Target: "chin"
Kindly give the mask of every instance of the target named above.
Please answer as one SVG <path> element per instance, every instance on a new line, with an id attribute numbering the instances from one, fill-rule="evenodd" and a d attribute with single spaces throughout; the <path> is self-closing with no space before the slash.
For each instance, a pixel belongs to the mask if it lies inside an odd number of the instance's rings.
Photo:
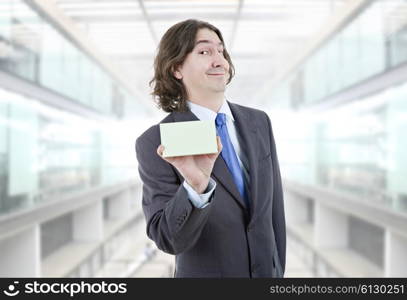
<path id="1" fill-rule="evenodd" d="M 215 92 L 217 93 L 224 92 L 226 91 L 226 87 L 222 87 L 224 88 L 216 88 L 212 89 L 214 93 Z"/>
<path id="2" fill-rule="evenodd" d="M 227 90 L 226 89 L 226 85 L 224 84 L 221 84 L 213 86 L 213 90 L 215 91 L 219 91 L 219 92 Z"/>

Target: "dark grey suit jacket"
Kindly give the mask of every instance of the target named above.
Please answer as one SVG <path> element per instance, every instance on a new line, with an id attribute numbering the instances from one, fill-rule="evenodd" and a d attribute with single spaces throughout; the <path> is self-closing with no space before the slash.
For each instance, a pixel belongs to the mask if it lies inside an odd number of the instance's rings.
<path id="1" fill-rule="evenodd" d="M 160 143 L 159 125 L 154 125 L 144 132 L 136 141 L 136 152 L 139 165 L 139 172 L 143 185 L 142 205 L 147 224 L 147 234 L 163 252 L 176 255 L 176 264 L 175 277 L 282 277 L 285 269 L 286 243 L 286 233 L 282 186 L 275 144 L 270 120 L 265 112 L 228 102 L 234 117 L 240 145 L 249 160 L 249 193 L 251 209 L 246 208 L 244 202 L 222 157 L 219 154 L 213 169 L 212 178 L 218 183 L 210 200 L 210 205 L 202 209 L 196 208 L 190 201 L 186 190 L 182 185 L 184 179 L 175 168 L 157 155 L 156 150 Z M 175 112 L 169 114 L 161 123 L 199 120 L 191 111 L 181 113 Z"/>

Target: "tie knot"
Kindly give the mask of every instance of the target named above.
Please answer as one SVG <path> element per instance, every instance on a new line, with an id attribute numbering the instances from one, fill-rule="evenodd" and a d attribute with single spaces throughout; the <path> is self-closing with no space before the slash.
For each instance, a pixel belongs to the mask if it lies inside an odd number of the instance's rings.
<path id="1" fill-rule="evenodd" d="M 218 113 L 216 117 L 215 122 L 217 126 L 221 126 L 225 124 L 226 124 L 226 114 L 222 113 Z"/>

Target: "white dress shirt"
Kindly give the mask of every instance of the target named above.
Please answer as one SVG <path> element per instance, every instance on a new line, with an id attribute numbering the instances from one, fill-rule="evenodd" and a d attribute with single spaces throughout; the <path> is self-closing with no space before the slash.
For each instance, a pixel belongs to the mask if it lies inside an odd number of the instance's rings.
<path id="1" fill-rule="evenodd" d="M 241 150 L 238 140 L 238 138 L 234 122 L 235 121 L 229 106 L 226 100 L 224 100 L 222 105 L 218 112 L 219 113 L 224 113 L 226 116 L 226 122 L 228 133 L 238 158 L 238 161 L 243 171 L 246 189 L 247 189 L 248 185 L 249 176 L 248 171 L 248 161 L 247 157 Z M 185 180 L 183 183 L 184 188 L 187 190 L 189 200 L 192 202 L 195 207 L 200 208 L 204 208 L 211 203 L 208 202 L 216 186 L 216 182 L 211 178 L 210 178 L 208 186 L 204 194 L 198 194 Z M 191 111 L 197 116 L 199 120 L 210 120 L 215 122 L 216 117 L 217 113 L 207 108 L 187 100 L 187 104 Z"/>

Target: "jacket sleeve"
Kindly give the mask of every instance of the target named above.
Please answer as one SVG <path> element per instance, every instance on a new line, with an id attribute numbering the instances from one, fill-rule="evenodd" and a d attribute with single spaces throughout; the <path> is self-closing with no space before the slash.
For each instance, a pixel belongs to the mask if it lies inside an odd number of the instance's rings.
<path id="1" fill-rule="evenodd" d="M 278 159 L 274 137 L 271 122 L 267 114 L 266 114 L 269 130 L 271 153 L 272 162 L 273 168 L 272 172 L 273 176 L 273 208 L 272 218 L 273 228 L 275 235 L 278 255 L 283 275 L 285 271 L 286 255 L 286 226 L 285 219 L 284 202 L 283 191 Z"/>
<path id="2" fill-rule="evenodd" d="M 158 248 L 167 253 L 172 254 L 179 254 L 191 248 L 197 241 L 207 221 L 212 205 L 206 207 L 201 209 L 194 206 L 188 198 L 188 193 L 181 183 L 180 177 L 173 166 L 162 159 L 156 152 L 159 142 L 154 142 L 144 135 L 143 135 L 136 140 L 136 152 L 138 163 L 138 170 L 143 184 L 142 193 L 142 206 L 147 225 L 147 236 L 154 241 Z M 216 193 L 215 189 L 209 201 L 212 201 Z"/>

